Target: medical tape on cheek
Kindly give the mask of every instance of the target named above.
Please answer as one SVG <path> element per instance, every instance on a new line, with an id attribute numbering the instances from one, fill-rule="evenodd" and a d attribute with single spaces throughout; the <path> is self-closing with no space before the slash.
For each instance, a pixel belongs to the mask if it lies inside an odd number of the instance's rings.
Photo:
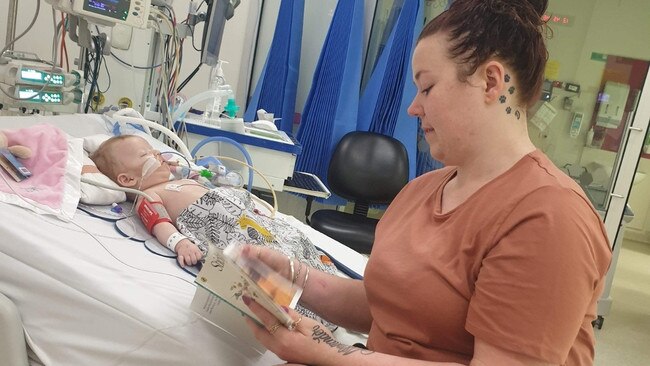
<path id="1" fill-rule="evenodd" d="M 153 229 L 157 224 L 165 222 L 172 223 L 172 221 L 168 213 L 161 202 L 150 202 L 145 199 L 143 199 L 139 206 L 137 211 L 140 218 L 149 233 L 152 233 Z"/>
<path id="2" fill-rule="evenodd" d="M 150 175 L 157 169 L 161 166 L 161 164 L 155 157 L 151 156 L 149 156 L 143 165 L 142 172 L 142 179 L 146 178 Z"/>

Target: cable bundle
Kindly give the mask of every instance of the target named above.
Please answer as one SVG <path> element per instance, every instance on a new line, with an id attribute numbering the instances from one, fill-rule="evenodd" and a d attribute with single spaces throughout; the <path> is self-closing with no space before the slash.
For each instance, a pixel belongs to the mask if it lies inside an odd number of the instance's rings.
<path id="1" fill-rule="evenodd" d="M 176 92 L 182 59 L 182 47 L 183 41 L 179 39 L 176 28 L 176 18 L 174 11 L 171 7 L 163 7 L 168 13 L 168 15 L 154 8 L 150 11 L 165 23 L 173 33 L 172 34 L 163 36 L 162 41 L 163 47 L 161 68 L 157 69 L 159 76 L 156 91 L 158 98 L 158 108 L 161 113 L 161 119 L 162 125 L 172 130 L 174 122 L 171 117 L 171 113 L 176 107 Z M 156 26 L 159 33 L 164 34 L 158 22 L 153 22 Z"/>

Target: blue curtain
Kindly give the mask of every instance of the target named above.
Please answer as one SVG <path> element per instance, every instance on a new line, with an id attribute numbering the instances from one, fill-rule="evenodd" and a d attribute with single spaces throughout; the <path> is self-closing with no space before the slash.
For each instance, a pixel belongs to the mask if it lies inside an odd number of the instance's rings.
<path id="1" fill-rule="evenodd" d="M 313 78 L 312 85 L 302 115 L 301 123 L 296 137 L 304 147 L 297 159 L 296 170 L 314 173 L 326 184 L 327 171 L 334 147 L 346 133 L 356 130 L 359 102 L 359 93 L 361 80 L 364 25 L 364 0 L 343 0 L 338 2 L 320 56 Z"/>
<path id="2" fill-rule="evenodd" d="M 274 35 L 266 61 L 254 92 L 248 104 L 244 117 L 248 121 L 256 120 L 256 113 L 257 109 L 263 109 L 270 113 L 274 113 L 276 118 L 281 118 L 279 128 L 288 133 L 292 133 L 299 73 L 304 11 L 304 0 L 282 0 L 280 6 Z"/>
<path id="3" fill-rule="evenodd" d="M 395 137 L 403 143 L 407 150 L 409 157 L 411 179 L 441 165 L 430 157 L 428 146 L 422 146 L 423 136 L 418 119 L 408 116 L 407 109 L 416 94 L 416 88 L 412 81 L 412 72 L 411 61 L 417 38 L 423 26 L 424 18 L 424 5 L 422 0 L 404 0 L 396 23 L 392 30 L 363 93 L 360 102 L 360 112 L 357 130 L 367 130 Z"/>

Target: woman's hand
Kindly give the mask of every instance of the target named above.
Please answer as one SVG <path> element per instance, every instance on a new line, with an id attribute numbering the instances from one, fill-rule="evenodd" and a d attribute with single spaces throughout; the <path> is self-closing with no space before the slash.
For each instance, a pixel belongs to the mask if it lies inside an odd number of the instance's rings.
<path id="1" fill-rule="evenodd" d="M 290 260 L 293 260 L 295 265 L 294 272 L 298 267 L 296 266 L 300 265 L 297 260 L 291 259 L 285 255 L 275 250 L 261 246 L 245 245 L 242 250 L 242 255 L 249 258 L 253 258 L 259 260 L 278 273 L 290 281 L 293 281 L 291 271 Z"/>
<path id="2" fill-rule="evenodd" d="M 250 297 L 244 296 L 243 300 L 251 310 L 261 321 L 264 326 L 261 326 L 250 318 L 246 319 L 257 340 L 280 358 L 291 363 L 314 365 L 321 365 L 334 364 L 337 356 L 348 355 L 359 352 L 373 352 L 342 344 L 335 339 L 329 330 L 319 323 L 309 318 L 302 316 L 290 308 L 284 308 L 294 320 L 296 324 L 294 329 L 290 330 L 280 324 L 275 317 Z"/>

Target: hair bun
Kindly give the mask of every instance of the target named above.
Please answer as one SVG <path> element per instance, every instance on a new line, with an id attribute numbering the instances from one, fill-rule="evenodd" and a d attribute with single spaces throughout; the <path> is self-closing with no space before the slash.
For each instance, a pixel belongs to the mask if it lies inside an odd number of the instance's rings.
<path id="1" fill-rule="evenodd" d="M 548 7 L 548 0 L 525 0 L 525 2 L 527 2 L 532 6 L 535 11 L 540 17 L 544 15 Z"/>

